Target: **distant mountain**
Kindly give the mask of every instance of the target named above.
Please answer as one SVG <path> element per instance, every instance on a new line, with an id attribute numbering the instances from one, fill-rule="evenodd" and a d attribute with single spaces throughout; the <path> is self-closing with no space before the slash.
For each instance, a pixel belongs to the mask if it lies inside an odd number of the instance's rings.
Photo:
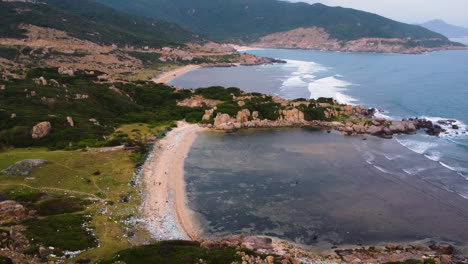
<path id="1" fill-rule="evenodd" d="M 452 25 L 447 23 L 442 20 L 436 19 L 438 20 L 432 20 L 425 23 L 421 24 L 420 25 L 426 28 L 435 32 L 437 32 L 444 35 L 449 38 L 459 38 L 468 37 L 468 28 Z"/>
<path id="2" fill-rule="evenodd" d="M 113 7 L 139 15 L 168 20 L 206 34 L 211 40 L 224 41 L 240 40 L 247 41 L 254 41 L 263 36 L 274 33 L 287 31 L 303 27 L 316 27 L 324 29 L 332 38 L 342 41 L 356 40 L 362 38 L 398 38 L 405 39 L 409 38 L 417 40 L 438 38 L 448 42 L 446 37 L 419 26 L 401 23 L 370 13 L 342 7 L 330 7 L 320 4 L 293 3 L 284 1 L 272 0 L 131 0 L 95 0 Z"/>
<path id="3" fill-rule="evenodd" d="M 23 24 L 28 24 L 65 31 L 70 35 L 79 39 L 88 40 L 100 44 L 125 46 L 126 45 L 159 47 L 181 45 L 188 42 L 196 42 L 202 39 L 193 32 L 178 25 L 157 19 L 142 17 L 121 12 L 102 4 L 87 0 L 42 0 L 41 2 L 33 3 L 11 2 L 0 2 L 0 38 L 24 38 L 24 31 L 19 26 Z"/>

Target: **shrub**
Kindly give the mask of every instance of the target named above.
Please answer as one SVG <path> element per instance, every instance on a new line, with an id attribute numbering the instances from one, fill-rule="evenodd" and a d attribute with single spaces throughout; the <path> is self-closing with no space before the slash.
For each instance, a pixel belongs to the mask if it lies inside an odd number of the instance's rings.
<path id="1" fill-rule="evenodd" d="M 88 249 L 97 246 L 97 241 L 90 231 L 87 231 L 84 226 L 88 219 L 83 214 L 67 214 L 63 215 L 49 216 L 42 219 L 34 219 L 26 220 L 23 224 L 28 227 L 24 233 L 28 238 L 44 246 L 51 246 L 63 250 L 75 251 Z"/>
<path id="2" fill-rule="evenodd" d="M 230 263 L 236 261 L 240 261 L 240 256 L 236 255 L 236 250 L 233 248 L 217 248 L 209 249 L 201 247 L 198 242 L 190 241 L 163 241 L 156 244 L 136 247 L 118 252 L 112 260 L 102 261 L 101 264 L 108 264 L 120 261 L 129 264 L 149 263 L 160 264 L 187 264 L 198 263 L 199 258 L 205 260 L 207 264 Z"/>
<path id="3" fill-rule="evenodd" d="M 49 198 L 51 199 L 44 200 L 37 203 L 34 207 L 38 212 L 41 216 L 47 216 L 61 214 L 70 213 L 84 210 L 84 205 L 90 203 L 78 198 Z"/>

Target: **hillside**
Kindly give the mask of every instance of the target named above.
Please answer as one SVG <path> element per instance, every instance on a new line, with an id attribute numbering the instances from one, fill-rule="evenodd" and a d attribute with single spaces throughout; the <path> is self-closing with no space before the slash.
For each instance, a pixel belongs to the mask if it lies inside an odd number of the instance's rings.
<path id="1" fill-rule="evenodd" d="M 99 44 L 110 45 L 114 44 L 122 47 L 127 45 L 141 47 L 148 46 L 152 47 L 175 46 L 190 42 L 197 42 L 201 39 L 194 33 L 177 25 L 160 20 L 145 18 L 127 14 L 113 9 L 101 4 L 86 0 L 79 1 L 67 0 L 45 0 L 38 3 L 0 2 L 0 38 L 25 38 L 25 30 L 19 26 L 26 24 L 65 31 L 70 35 L 76 38 L 90 41 Z"/>
<path id="2" fill-rule="evenodd" d="M 324 29 L 330 35 L 331 39 L 342 41 L 356 40 L 362 38 L 398 38 L 403 39 L 410 38 L 415 40 L 428 39 L 441 39 L 444 43 L 448 43 L 448 38 L 419 26 L 401 23 L 373 14 L 348 8 L 330 7 L 320 4 L 292 3 L 283 1 L 269 0 L 174 0 L 170 1 L 162 0 L 137 0 L 133 1 L 119 0 L 97 0 L 118 9 L 150 17 L 167 19 L 206 34 L 211 39 L 219 41 L 227 41 L 240 40 L 248 42 L 256 41 L 260 37 L 273 33 L 287 31 L 303 27 L 316 27 Z"/>
<path id="3" fill-rule="evenodd" d="M 420 25 L 428 29 L 438 33 L 442 34 L 447 37 L 452 38 L 459 38 L 468 37 L 468 28 L 452 25 L 447 23 L 442 20 L 431 20 Z"/>

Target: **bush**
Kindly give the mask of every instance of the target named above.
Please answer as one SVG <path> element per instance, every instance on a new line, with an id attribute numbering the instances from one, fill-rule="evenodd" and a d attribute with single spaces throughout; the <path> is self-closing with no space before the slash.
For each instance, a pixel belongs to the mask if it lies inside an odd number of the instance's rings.
<path id="1" fill-rule="evenodd" d="M 195 112 L 191 112 L 185 115 L 185 120 L 190 123 L 197 123 L 201 121 L 204 114 L 204 111 L 193 111 Z"/>
<path id="2" fill-rule="evenodd" d="M 235 117 L 237 114 L 241 109 L 241 107 L 236 103 L 238 102 L 230 101 L 229 102 L 225 102 L 217 105 L 217 109 L 214 114 L 215 117 L 217 113 L 223 113 L 228 114 L 232 117 Z"/>
<path id="3" fill-rule="evenodd" d="M 204 98 L 216 100 L 227 101 L 231 101 L 233 97 L 232 98 L 232 94 L 235 96 L 239 96 L 241 93 L 240 89 L 231 87 L 226 89 L 226 88 L 218 86 L 212 86 L 214 87 L 202 88 L 197 89 L 195 93 L 204 97 Z"/>
<path id="4" fill-rule="evenodd" d="M 60 214 L 71 213 L 84 210 L 84 205 L 90 203 L 78 198 L 49 198 L 51 199 L 44 200 L 37 203 L 34 207 L 38 212 L 42 216 L 47 216 Z"/>
<path id="5" fill-rule="evenodd" d="M 317 107 L 313 104 L 311 104 L 308 106 L 302 104 L 296 108 L 298 108 L 298 109 L 304 113 L 304 116 L 305 120 L 309 121 L 318 120 L 326 120 L 324 112 L 327 109 L 322 107 Z"/>
<path id="6" fill-rule="evenodd" d="M 233 248 L 217 248 L 209 249 L 201 247 L 199 243 L 194 241 L 163 241 L 156 244 L 136 247 L 118 252 L 112 260 L 103 261 L 99 264 L 110 264 L 120 261 L 129 264 L 151 263 L 154 264 L 189 264 L 198 263 L 199 258 L 205 260 L 207 264 L 230 263 L 236 261 L 240 261 L 240 256 L 236 255 L 236 250 Z"/>
<path id="7" fill-rule="evenodd" d="M 98 245 L 96 238 L 90 233 L 92 232 L 86 230 L 84 226 L 88 219 L 83 214 L 67 214 L 63 215 L 49 216 L 42 219 L 31 219 L 24 222 L 27 229 L 24 233 L 27 237 L 37 243 L 47 247 L 51 246 L 63 250 L 75 251 L 88 249 Z"/>
<path id="8" fill-rule="evenodd" d="M 0 256 L 0 264 L 13 264 L 12 260 L 9 258 L 4 256 Z"/>

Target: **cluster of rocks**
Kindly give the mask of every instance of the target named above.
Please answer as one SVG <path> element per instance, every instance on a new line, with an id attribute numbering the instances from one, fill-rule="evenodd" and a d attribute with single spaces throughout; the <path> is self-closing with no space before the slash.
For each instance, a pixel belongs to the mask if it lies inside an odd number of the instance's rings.
<path id="1" fill-rule="evenodd" d="M 335 250 L 335 252 L 342 261 L 346 263 L 376 263 L 399 262 L 411 259 L 418 260 L 422 263 L 428 263 L 426 259 L 432 259 L 434 263 L 444 263 L 442 264 L 457 263 L 453 261 L 467 258 L 463 256 L 454 256 L 454 247 L 445 243 L 434 243 L 428 246 L 424 245 L 400 245 L 390 244 L 384 247 L 363 247 L 355 249 L 345 249 Z"/>
<path id="2" fill-rule="evenodd" d="M 415 134 L 418 130 L 423 129 L 427 134 L 437 136 L 446 131 L 442 126 L 454 129 L 459 129 L 456 120 L 441 120 L 436 123 L 426 119 L 411 118 L 398 121 L 394 121 L 383 118 L 375 118 L 376 109 L 372 108 L 366 108 L 361 105 L 356 106 L 346 105 L 340 105 L 336 103 L 317 103 L 316 107 L 324 108 L 324 115 L 326 119 L 336 118 L 346 116 L 347 120 L 343 122 L 334 121 L 332 122 L 316 120 L 309 121 L 305 119 L 305 114 L 297 108 L 301 105 L 309 105 L 311 102 L 303 101 L 297 102 L 283 99 L 274 101 L 283 104 L 281 105 L 287 106 L 285 110 L 281 110 L 278 120 L 260 119 L 257 111 L 250 112 L 248 109 L 243 109 L 234 116 L 224 113 L 216 112 L 216 106 L 204 112 L 203 120 L 215 119 L 213 124 L 207 124 L 204 126 L 218 130 L 232 131 L 244 128 L 292 127 L 303 127 L 310 126 L 324 128 L 328 130 L 336 130 L 348 135 L 369 135 L 378 136 L 384 138 L 391 138 L 396 134 Z M 242 107 L 245 103 L 239 99 L 238 104 Z M 459 133 L 466 133 L 464 130 Z M 217 116 L 212 116 L 215 112 Z"/>

